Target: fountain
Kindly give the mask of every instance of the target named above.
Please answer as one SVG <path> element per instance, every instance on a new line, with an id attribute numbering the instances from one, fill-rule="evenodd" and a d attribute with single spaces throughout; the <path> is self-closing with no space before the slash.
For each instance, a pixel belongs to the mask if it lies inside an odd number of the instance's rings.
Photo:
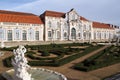
<path id="1" fill-rule="evenodd" d="M 13 79 L 16 80 L 34 80 L 31 78 L 31 74 L 30 74 L 26 71 L 31 68 L 30 67 L 27 63 L 29 62 L 27 60 L 24 56 L 24 55 L 26 52 L 26 48 L 23 46 L 18 46 L 20 47 L 16 50 L 14 50 L 14 56 L 15 56 L 13 60 L 12 58 L 12 64 L 14 68 L 15 72 L 14 70 L 14 74 Z"/>
<path id="2" fill-rule="evenodd" d="M 62 74 L 55 71 L 50 70 L 42 68 L 32 68 L 27 64 L 28 62 L 24 55 L 26 51 L 26 48 L 23 46 L 18 46 L 20 47 L 15 50 L 13 50 L 14 56 L 14 58 L 12 60 L 12 64 L 14 68 L 14 69 L 9 70 L 2 74 L 3 77 L 7 80 L 67 80 L 67 78 Z"/>

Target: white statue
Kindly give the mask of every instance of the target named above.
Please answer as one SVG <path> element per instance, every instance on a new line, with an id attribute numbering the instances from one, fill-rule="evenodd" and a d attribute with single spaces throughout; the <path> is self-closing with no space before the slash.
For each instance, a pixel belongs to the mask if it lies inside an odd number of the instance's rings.
<path id="1" fill-rule="evenodd" d="M 5 47 L 4 42 L 2 39 L 1 44 L 1 48 L 4 48 Z"/>
<path id="2" fill-rule="evenodd" d="M 30 67 L 27 63 L 29 62 L 27 60 L 24 56 L 25 51 L 26 53 L 26 48 L 23 46 L 19 46 L 19 48 L 17 48 L 17 49 L 12 52 L 14 52 L 14 56 L 15 56 L 13 60 L 12 58 L 12 64 L 14 68 L 14 70 L 15 70 L 13 79 L 16 80 L 34 80 L 31 78 L 31 74 L 30 74 L 26 71 L 31 68 Z"/>

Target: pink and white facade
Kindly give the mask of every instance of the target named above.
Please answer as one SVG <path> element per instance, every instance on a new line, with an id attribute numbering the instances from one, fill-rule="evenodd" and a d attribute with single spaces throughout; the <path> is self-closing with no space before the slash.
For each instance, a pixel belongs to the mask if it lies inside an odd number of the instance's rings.
<path id="1" fill-rule="evenodd" d="M 69 41 L 67 40 L 71 41 L 88 42 L 92 41 L 96 42 L 101 41 L 108 41 L 113 38 L 116 34 L 116 29 L 109 24 L 102 23 L 98 22 L 91 21 L 86 19 L 78 14 L 75 10 L 76 9 L 71 9 L 71 10 L 65 13 L 53 11 L 46 11 L 42 14 L 39 16 L 29 13 L 16 12 L 10 11 L 6 11 L 0 10 L 0 41 L 8 42 L 21 41 Z M 112 26 L 114 26 L 113 24 Z"/>

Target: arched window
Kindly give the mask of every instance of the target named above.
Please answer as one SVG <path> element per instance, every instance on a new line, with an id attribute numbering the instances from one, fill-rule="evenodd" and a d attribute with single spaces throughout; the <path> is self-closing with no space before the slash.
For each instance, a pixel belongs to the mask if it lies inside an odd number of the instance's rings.
<path id="1" fill-rule="evenodd" d="M 1 27 L 0 29 L 0 40 L 3 40 L 4 36 L 4 31 Z"/>
<path id="2" fill-rule="evenodd" d="M 60 31 L 57 31 L 57 39 L 60 39 Z"/>
<path id="3" fill-rule="evenodd" d="M 65 31 L 64 35 L 64 39 L 67 39 L 67 33 Z"/>
<path id="4" fill-rule="evenodd" d="M 83 33 L 84 39 L 87 39 L 87 32 L 85 32 Z"/>
<path id="5" fill-rule="evenodd" d="M 100 33 L 100 40 L 102 38 L 101 31 Z"/>
<path id="6" fill-rule="evenodd" d="M 76 39 L 76 30 L 77 29 L 73 28 L 71 30 L 71 37 L 72 39 Z"/>
<path id="7" fill-rule="evenodd" d="M 107 33 L 105 31 L 104 38 L 107 39 Z"/>
<path id="8" fill-rule="evenodd" d="M 39 31 L 37 31 L 36 30 L 35 35 L 36 40 L 39 40 Z"/>
<path id="9" fill-rule="evenodd" d="M 96 39 L 96 32 L 94 32 L 94 39 Z"/>
<path id="10" fill-rule="evenodd" d="M 8 33 L 8 41 L 12 41 L 12 30 L 8 30 L 7 35 Z"/>
<path id="11" fill-rule="evenodd" d="M 48 38 L 52 38 L 52 32 L 50 31 L 48 31 Z"/>
<path id="12" fill-rule="evenodd" d="M 19 40 L 20 38 L 20 30 L 16 28 L 14 31 L 14 36 L 15 40 Z"/>
<path id="13" fill-rule="evenodd" d="M 27 35 L 29 40 L 34 40 L 35 38 L 35 34 L 34 29 L 30 28 L 29 30 L 28 28 L 28 35 Z"/>
<path id="14" fill-rule="evenodd" d="M 98 31 L 97 33 L 97 39 L 101 38 L 100 37 L 100 35 Z"/>
<path id="15" fill-rule="evenodd" d="M 111 33 L 109 31 L 109 39 L 111 39 Z"/>
<path id="16" fill-rule="evenodd" d="M 23 30 L 22 34 L 22 38 L 23 40 L 27 40 L 27 31 L 25 30 Z"/>
<path id="17" fill-rule="evenodd" d="M 78 34 L 79 40 L 81 38 L 81 34 L 79 32 Z"/>
<path id="18" fill-rule="evenodd" d="M 52 27 L 51 22 L 50 20 L 48 23 L 49 27 Z"/>

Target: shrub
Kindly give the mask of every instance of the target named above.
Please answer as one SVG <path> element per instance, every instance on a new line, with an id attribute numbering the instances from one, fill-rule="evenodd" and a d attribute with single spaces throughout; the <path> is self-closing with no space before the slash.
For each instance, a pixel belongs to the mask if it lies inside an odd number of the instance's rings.
<path id="1" fill-rule="evenodd" d="M 120 62 L 120 56 L 113 54 L 106 55 L 110 52 L 110 51 L 112 48 L 115 53 L 116 48 L 113 47 L 115 46 L 111 46 L 107 48 L 95 55 L 87 59 L 82 62 L 75 65 L 74 68 L 80 70 L 84 71 L 88 71 L 103 67 L 108 66 L 112 64 L 114 64 L 118 62 Z"/>
<path id="2" fill-rule="evenodd" d="M 47 51 L 43 51 L 41 56 L 50 56 L 50 53 Z"/>
<path id="3" fill-rule="evenodd" d="M 3 60 L 3 65 L 7 67 L 12 67 L 11 60 L 14 56 L 11 56 Z"/>
<path id="4" fill-rule="evenodd" d="M 32 51 L 28 51 L 28 52 L 25 53 L 27 54 L 36 54 L 36 53 Z"/>
<path id="5" fill-rule="evenodd" d="M 12 50 L 16 49 L 16 47 L 12 47 L 8 48 L 5 47 L 0 50 L 7 51 L 14 51 Z"/>

